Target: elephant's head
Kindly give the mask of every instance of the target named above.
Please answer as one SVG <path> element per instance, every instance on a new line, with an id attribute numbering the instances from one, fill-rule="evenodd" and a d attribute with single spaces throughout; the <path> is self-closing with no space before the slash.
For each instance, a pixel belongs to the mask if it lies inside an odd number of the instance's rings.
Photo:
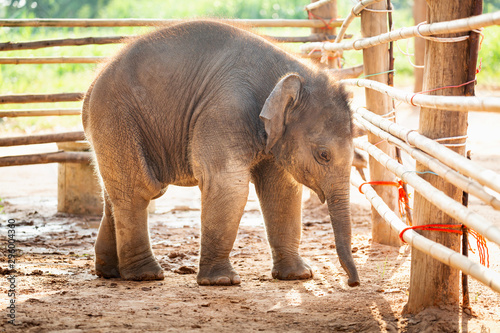
<path id="1" fill-rule="evenodd" d="M 267 99 L 260 115 L 267 133 L 266 152 L 271 152 L 282 166 L 299 182 L 314 190 L 322 202 L 327 201 L 335 236 L 337 252 L 342 266 L 349 276 L 348 282 L 349 286 L 359 286 L 359 280 L 351 251 L 351 224 L 349 194 L 351 165 L 353 157 L 353 140 L 351 113 L 345 91 L 326 74 L 322 75 L 308 82 L 296 74 L 289 74 L 280 80 Z"/>

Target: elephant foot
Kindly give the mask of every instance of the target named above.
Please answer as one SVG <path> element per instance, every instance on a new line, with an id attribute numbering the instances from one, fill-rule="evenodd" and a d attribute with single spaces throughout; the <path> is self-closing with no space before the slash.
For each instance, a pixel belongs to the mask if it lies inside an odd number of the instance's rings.
<path id="1" fill-rule="evenodd" d="M 109 278 L 120 278 L 120 275 L 119 270 L 117 265 L 108 265 L 104 263 L 105 262 L 100 259 L 96 259 L 95 267 L 96 275 L 99 277 L 108 279 Z"/>
<path id="2" fill-rule="evenodd" d="M 276 279 L 285 280 L 298 280 L 309 279 L 313 277 L 312 268 L 304 262 L 300 256 L 298 256 L 292 259 L 283 259 L 278 262 L 274 263 L 272 271 L 272 277 Z"/>
<path id="3" fill-rule="evenodd" d="M 96 276 L 104 278 L 120 278 L 120 273 L 118 267 L 118 261 L 116 256 L 111 256 L 96 253 L 95 262 L 95 266 Z"/>
<path id="4" fill-rule="evenodd" d="M 120 267 L 120 274 L 123 279 L 128 280 L 140 281 L 159 280 L 164 280 L 164 274 L 163 270 L 158 263 L 154 257 L 149 258 L 124 267 Z"/>
<path id="5" fill-rule="evenodd" d="M 197 283 L 200 285 L 219 285 L 224 286 L 235 285 L 239 285 L 241 281 L 240 277 L 236 271 L 234 270 L 229 262 L 217 265 L 204 265 L 200 264 L 199 272 L 197 276 Z"/>

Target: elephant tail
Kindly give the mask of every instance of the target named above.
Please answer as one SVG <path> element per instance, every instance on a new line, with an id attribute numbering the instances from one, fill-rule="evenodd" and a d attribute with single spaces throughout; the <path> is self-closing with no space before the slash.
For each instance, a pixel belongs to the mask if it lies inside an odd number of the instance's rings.
<path id="1" fill-rule="evenodd" d="M 81 113 L 82 118 L 82 122 L 85 134 L 88 141 L 91 142 L 91 138 L 88 132 L 89 124 L 90 101 L 91 95 L 95 84 L 97 80 L 97 77 L 92 83 L 86 93 L 83 102 Z"/>

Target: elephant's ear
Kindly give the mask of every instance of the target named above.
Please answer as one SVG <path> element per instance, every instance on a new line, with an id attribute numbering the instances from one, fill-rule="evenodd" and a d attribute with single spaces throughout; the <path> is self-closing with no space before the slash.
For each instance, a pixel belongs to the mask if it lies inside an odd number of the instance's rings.
<path id="1" fill-rule="evenodd" d="M 302 78 L 296 74 L 288 74 L 279 81 L 267 99 L 260 114 L 260 118 L 263 122 L 265 126 L 265 130 L 267 134 L 266 153 L 268 153 L 285 131 L 285 121 L 286 111 L 289 106 L 293 106 L 298 99 L 302 84 Z"/>

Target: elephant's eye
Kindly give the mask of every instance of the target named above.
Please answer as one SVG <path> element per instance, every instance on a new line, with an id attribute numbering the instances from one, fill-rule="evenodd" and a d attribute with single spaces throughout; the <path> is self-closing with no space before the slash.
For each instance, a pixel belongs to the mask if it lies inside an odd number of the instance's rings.
<path id="1" fill-rule="evenodd" d="M 313 148 L 313 155 L 316 161 L 320 164 L 324 165 L 328 165 L 332 157 L 331 151 L 327 147 L 323 146 L 317 146 Z"/>
<path id="2" fill-rule="evenodd" d="M 319 154 L 320 159 L 326 162 L 329 162 L 331 158 L 330 153 L 328 151 L 324 150 L 321 150 L 320 149 Z"/>

